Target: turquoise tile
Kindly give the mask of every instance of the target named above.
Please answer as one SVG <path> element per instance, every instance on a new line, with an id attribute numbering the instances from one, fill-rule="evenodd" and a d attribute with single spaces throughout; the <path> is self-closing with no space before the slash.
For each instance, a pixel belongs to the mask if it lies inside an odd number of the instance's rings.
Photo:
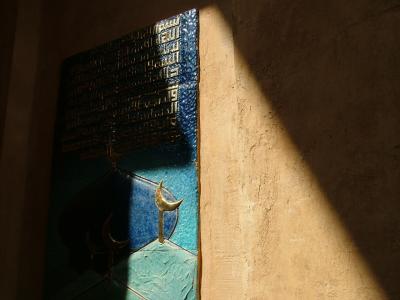
<path id="1" fill-rule="evenodd" d="M 140 250 L 130 255 L 128 259 L 122 262 L 115 267 L 113 271 L 113 276 L 118 280 L 122 282 L 126 282 L 129 287 L 137 291 L 148 300 L 175 300 L 186 299 L 184 300 L 196 299 L 197 287 L 197 257 L 184 249 L 166 240 L 163 245 L 156 240 Z"/>

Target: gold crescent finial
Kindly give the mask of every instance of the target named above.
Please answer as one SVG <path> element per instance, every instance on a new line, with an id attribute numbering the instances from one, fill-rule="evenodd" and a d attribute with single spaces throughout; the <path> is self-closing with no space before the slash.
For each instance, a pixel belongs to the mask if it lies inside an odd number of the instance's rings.
<path id="1" fill-rule="evenodd" d="M 163 181 L 161 181 L 156 191 L 156 204 L 159 210 L 164 211 L 172 211 L 178 208 L 182 202 L 184 200 L 179 200 L 175 202 L 169 202 L 165 199 L 163 195 L 162 196 Z"/>
<path id="2" fill-rule="evenodd" d="M 156 190 L 155 197 L 155 201 L 157 208 L 158 206 L 159 214 L 159 232 L 158 239 L 160 243 L 164 243 L 164 211 L 172 211 L 178 208 L 182 202 L 184 200 L 179 200 L 175 202 L 169 202 L 165 199 L 163 195 L 162 194 L 163 182 L 162 180 Z"/>

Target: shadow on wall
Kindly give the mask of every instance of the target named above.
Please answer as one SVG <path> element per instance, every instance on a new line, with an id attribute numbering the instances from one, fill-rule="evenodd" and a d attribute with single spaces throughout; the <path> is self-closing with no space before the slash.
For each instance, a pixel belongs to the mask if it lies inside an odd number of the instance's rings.
<path id="1" fill-rule="evenodd" d="M 267 96 L 290 136 L 314 174 L 363 257 L 390 299 L 400 299 L 400 287 L 398 280 L 400 273 L 400 100 L 400 43 L 398 39 L 400 31 L 400 8 L 395 1 L 307 1 L 266 1 L 259 0 L 250 2 L 238 1 L 231 16 L 221 5 L 221 11 L 233 28 L 235 45 L 245 59 L 259 85 Z"/>

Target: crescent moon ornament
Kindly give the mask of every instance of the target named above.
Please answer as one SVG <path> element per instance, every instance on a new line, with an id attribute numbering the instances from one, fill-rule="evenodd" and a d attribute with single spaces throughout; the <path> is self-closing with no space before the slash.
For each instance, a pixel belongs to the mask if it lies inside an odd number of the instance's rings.
<path id="1" fill-rule="evenodd" d="M 161 181 L 156 191 L 156 204 L 159 210 L 164 211 L 172 211 L 178 208 L 182 202 L 184 200 L 179 200 L 175 202 L 169 202 L 165 199 L 163 195 L 162 196 L 163 181 Z"/>
<path id="2" fill-rule="evenodd" d="M 159 228 L 159 232 L 158 239 L 160 243 L 164 243 L 164 211 L 172 211 L 178 208 L 182 202 L 184 200 L 180 200 L 173 202 L 168 202 L 162 194 L 163 185 L 163 181 L 162 180 L 156 190 L 155 197 L 155 201 L 157 208 L 158 206 L 159 214 L 159 223 L 158 221 Z"/>
<path id="3" fill-rule="evenodd" d="M 102 233 L 102 237 L 104 242 L 109 250 L 108 265 L 108 272 L 111 277 L 111 273 L 112 267 L 114 263 L 114 256 L 116 252 L 122 249 L 129 244 L 129 240 L 122 241 L 118 241 L 113 238 L 111 234 L 111 229 L 110 224 L 112 217 L 112 212 L 103 224 Z"/>
<path id="4" fill-rule="evenodd" d="M 112 217 L 111 213 L 108 218 L 106 220 L 103 225 L 102 232 L 102 236 L 103 240 L 109 249 L 114 250 L 122 249 L 123 248 L 129 244 L 129 240 L 119 241 L 115 240 L 112 236 L 111 233 L 111 229 L 110 225 Z"/>

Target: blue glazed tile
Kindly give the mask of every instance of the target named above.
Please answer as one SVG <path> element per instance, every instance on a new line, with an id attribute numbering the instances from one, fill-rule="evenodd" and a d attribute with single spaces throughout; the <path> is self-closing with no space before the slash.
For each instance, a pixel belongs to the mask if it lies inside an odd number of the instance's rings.
<path id="1" fill-rule="evenodd" d="M 133 251 L 138 250 L 158 237 L 158 209 L 155 203 L 155 192 L 158 186 L 156 183 L 141 177 L 122 170 L 112 172 L 108 173 L 100 179 L 91 184 L 80 191 L 73 201 L 70 202 L 61 218 L 60 227 L 61 234 L 67 244 L 81 242 L 81 235 L 93 229 L 100 228 L 104 223 L 107 218 L 111 215 L 111 233 L 113 237 L 118 240 L 129 240 L 129 248 Z M 169 238 L 175 228 L 178 217 L 178 210 L 164 213 L 164 227 L 165 237 Z M 163 194 L 168 201 L 175 201 L 177 200 L 172 193 L 163 188 Z"/>
<path id="2" fill-rule="evenodd" d="M 118 171 L 112 171 L 106 158 L 100 157 L 89 160 L 82 160 L 78 157 L 69 153 L 58 157 L 55 161 L 52 196 L 49 221 L 49 235 L 46 277 L 46 299 L 58 299 L 53 296 L 64 290 L 65 299 L 71 299 L 67 295 L 79 295 L 78 299 L 153 299 L 157 300 L 170 299 L 196 299 L 197 280 L 198 213 L 197 134 L 197 104 L 199 71 L 198 60 L 198 10 L 190 10 L 179 15 L 180 23 L 179 54 L 180 60 L 175 66 L 179 66 L 179 76 L 163 79 L 156 84 L 178 84 L 178 102 L 177 121 L 180 137 L 176 142 L 139 148 L 124 154 L 117 162 Z M 118 241 L 128 240 L 128 248 L 116 253 L 112 265 L 112 280 L 106 279 L 106 269 L 96 270 L 97 274 L 88 270 L 93 269 L 93 261 L 88 253 L 88 232 L 93 234 L 89 238 L 101 243 L 103 225 L 110 215 L 110 234 Z M 164 183 L 163 195 L 169 201 L 184 200 L 178 210 L 164 213 L 164 229 L 166 240 L 165 244 L 160 244 L 157 239 L 158 233 L 158 209 L 155 204 L 154 196 L 157 185 L 162 179 Z M 131 34 L 84 53 L 79 54 L 66 61 L 69 66 L 87 63 L 88 53 L 98 53 L 112 49 L 117 52 L 132 41 Z M 139 87 L 128 91 L 134 95 L 139 95 L 149 87 Z M 110 266 L 110 253 L 102 254 L 103 266 Z M 113 84 L 121 87 L 118 73 Z M 172 43 L 160 47 L 170 47 Z M 121 125 L 121 129 L 127 129 Z"/>
<path id="3" fill-rule="evenodd" d="M 134 174 L 125 176 L 129 186 L 129 193 L 125 194 L 126 203 L 122 203 L 119 207 L 116 207 L 115 220 L 113 230 L 116 234 L 123 232 L 128 228 L 127 234 L 125 237 L 129 239 L 131 250 L 138 250 L 158 237 L 158 209 L 155 203 L 155 191 L 158 186 L 156 183 Z M 175 228 L 178 217 L 178 210 L 164 213 L 164 233 L 166 238 L 169 238 Z M 177 201 L 173 194 L 164 188 L 163 193 L 164 197 L 170 202 Z M 127 217 L 127 223 L 122 222 Z M 119 238 L 124 239 L 124 235 Z"/>

